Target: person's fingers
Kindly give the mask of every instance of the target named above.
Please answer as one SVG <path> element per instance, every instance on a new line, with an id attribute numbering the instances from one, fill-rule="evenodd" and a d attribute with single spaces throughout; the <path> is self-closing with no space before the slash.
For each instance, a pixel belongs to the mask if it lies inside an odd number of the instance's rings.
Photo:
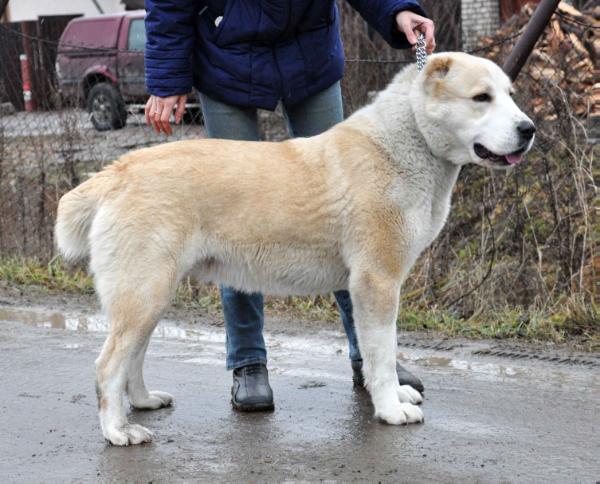
<path id="1" fill-rule="evenodd" d="M 172 134 L 171 116 L 177 103 L 177 109 L 176 118 L 180 122 L 183 116 L 183 112 L 185 108 L 185 104 L 187 97 L 186 95 L 178 96 L 171 96 L 163 98 L 152 95 L 148 100 L 145 106 L 144 110 L 147 124 L 153 127 L 157 134 L 163 132 L 168 135 Z"/>
<path id="2" fill-rule="evenodd" d="M 152 124 L 157 134 L 161 133 L 161 125 L 160 121 L 162 113 L 164 107 L 161 99 L 157 98 L 154 106 L 154 110 L 152 118 Z"/>
<path id="3" fill-rule="evenodd" d="M 432 21 L 426 21 L 422 25 L 426 39 L 426 43 L 427 51 L 430 55 L 435 49 L 436 45 L 434 32 L 436 27 Z"/>
<path id="4" fill-rule="evenodd" d="M 175 120 L 176 124 L 180 124 L 182 120 L 185 110 L 185 106 L 187 97 L 184 95 L 179 97 L 177 101 L 177 108 L 175 114 Z"/>
<path id="5" fill-rule="evenodd" d="M 408 41 L 411 45 L 415 45 L 417 42 L 417 38 L 413 30 L 413 25 L 411 21 L 409 20 L 402 20 L 402 23 L 399 25 L 400 29 L 405 35 Z"/>
<path id="6" fill-rule="evenodd" d="M 153 103 L 153 96 L 150 96 L 148 99 L 144 110 L 146 122 L 148 126 L 152 125 L 150 116 L 151 110 Z"/>
<path id="7" fill-rule="evenodd" d="M 177 101 L 177 97 L 171 97 L 164 100 L 164 105 L 160 119 L 162 129 L 166 135 L 172 135 L 172 130 L 170 122 L 171 117 L 175 104 Z"/>
<path id="8" fill-rule="evenodd" d="M 400 12 L 396 18 L 398 29 L 405 34 L 408 42 L 413 46 L 417 44 L 420 33 L 425 34 L 425 43 L 427 52 L 431 54 L 434 50 L 436 46 L 434 32 L 435 28 L 434 24 L 431 20 L 411 12 L 403 11 L 405 12 Z"/>
<path id="9" fill-rule="evenodd" d="M 160 120 L 160 124 L 162 129 L 165 134 L 169 135 L 173 134 L 172 133 L 170 122 L 171 115 L 172 111 L 172 109 L 173 108 L 169 109 L 169 105 L 166 105 L 162 112 Z"/>

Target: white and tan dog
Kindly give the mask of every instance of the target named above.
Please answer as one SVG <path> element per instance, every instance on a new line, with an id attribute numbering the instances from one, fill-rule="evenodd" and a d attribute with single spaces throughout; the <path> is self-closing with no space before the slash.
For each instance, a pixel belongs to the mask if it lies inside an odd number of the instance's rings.
<path id="1" fill-rule="evenodd" d="M 146 390 L 141 368 L 149 339 L 181 278 L 192 271 L 199 280 L 211 281 L 245 291 L 281 295 L 327 293 L 343 289 L 350 290 L 366 383 L 378 418 L 390 424 L 422 422 L 421 395 L 409 386 L 400 387 L 396 377 L 396 322 L 401 284 L 418 256 L 442 230 L 449 211 L 451 194 L 461 166 L 469 162 L 496 169 L 518 164 L 533 142 L 535 126 L 511 99 L 511 82 L 498 66 L 489 61 L 458 53 L 432 55 L 421 74 L 412 66 L 404 69 L 372 103 L 320 136 L 277 143 L 212 140 L 180 141 L 132 152 L 65 195 L 59 204 L 55 238 L 64 257 L 75 259 L 90 255 L 96 289 L 110 322 L 110 333 L 96 362 L 99 415 L 104 437 L 117 446 L 150 441 L 151 431 L 127 421 L 121 401 L 126 393 L 134 408 L 153 409 L 169 405 L 173 398 L 168 393 Z"/>

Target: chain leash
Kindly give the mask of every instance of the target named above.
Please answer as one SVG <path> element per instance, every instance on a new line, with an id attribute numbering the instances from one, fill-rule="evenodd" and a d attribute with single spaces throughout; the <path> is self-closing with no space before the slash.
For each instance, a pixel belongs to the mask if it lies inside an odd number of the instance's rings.
<path id="1" fill-rule="evenodd" d="M 426 42 L 424 33 L 419 33 L 417 40 L 416 52 L 417 66 L 417 70 L 421 72 L 426 63 L 427 59 Z"/>

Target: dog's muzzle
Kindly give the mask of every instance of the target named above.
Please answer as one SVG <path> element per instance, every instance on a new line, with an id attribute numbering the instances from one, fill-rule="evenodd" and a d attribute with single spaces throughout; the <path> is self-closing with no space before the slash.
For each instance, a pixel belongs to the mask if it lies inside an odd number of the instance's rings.
<path id="1" fill-rule="evenodd" d="M 483 145 L 476 142 L 473 148 L 476 155 L 482 159 L 506 166 L 517 165 L 523 161 L 523 155 L 527 150 L 529 142 L 527 143 L 516 151 L 503 155 L 494 153 L 488 149 Z"/>

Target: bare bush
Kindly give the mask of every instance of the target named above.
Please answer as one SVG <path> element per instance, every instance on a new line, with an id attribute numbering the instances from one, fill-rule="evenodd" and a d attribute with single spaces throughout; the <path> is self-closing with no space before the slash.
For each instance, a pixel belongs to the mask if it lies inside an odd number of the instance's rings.
<path id="1" fill-rule="evenodd" d="M 591 108 L 572 85 L 563 83 L 583 74 L 567 62 L 552 59 L 555 78 L 529 64 L 518 80 L 519 102 L 533 117 L 538 127 L 536 143 L 527 163 L 508 173 L 493 173 L 475 166 L 466 167 L 461 174 L 454 197 L 452 214 L 442 235 L 420 259 L 404 289 L 404 304 L 425 308 L 444 308 L 461 317 L 492 313 L 508 305 L 522 308 L 525 315 L 531 308 L 557 310 L 568 301 L 589 304 L 598 298 L 598 274 L 600 259 L 597 250 L 600 228 L 594 206 L 597 201 L 597 173 L 593 172 L 595 151 L 588 139 L 587 117 Z M 83 111 L 67 107 L 42 118 L 23 113 L 2 116 L 0 126 L 0 253 L 34 256 L 46 261 L 53 256 L 52 229 L 57 201 L 61 195 L 94 171 L 129 149 L 164 141 L 145 128 L 139 114 L 131 113 L 128 126 L 123 131 L 98 133 L 92 129 Z M 340 2 L 342 36 L 347 60 L 343 89 L 347 116 L 367 102 L 370 92 L 383 88 L 403 65 L 414 60 L 412 50 L 396 51 L 388 47 L 345 2 Z M 439 50 L 460 50 L 460 1 L 442 2 L 427 1 L 426 5 L 436 21 Z M 506 37 L 485 45 L 479 53 L 501 63 L 511 49 L 514 39 Z M 280 139 L 286 136 L 282 115 L 262 116 L 265 138 Z M 175 138 L 201 137 L 200 127 L 179 127 Z M 593 319 L 595 312 L 570 308 L 569 314 Z"/>

